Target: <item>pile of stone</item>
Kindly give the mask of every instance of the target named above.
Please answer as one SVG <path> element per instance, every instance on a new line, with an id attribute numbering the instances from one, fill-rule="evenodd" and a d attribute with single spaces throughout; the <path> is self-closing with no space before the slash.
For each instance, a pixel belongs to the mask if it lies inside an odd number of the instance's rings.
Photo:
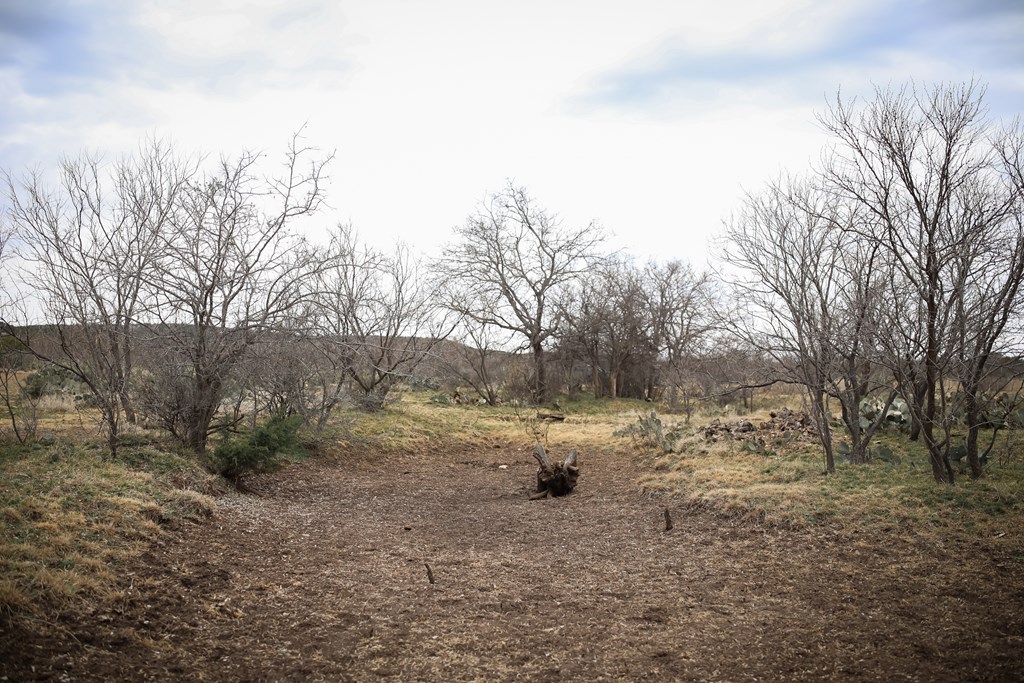
<path id="1" fill-rule="evenodd" d="M 812 419 L 805 411 L 792 411 L 785 407 L 781 411 L 769 413 L 770 419 L 760 424 L 759 429 L 780 433 L 795 431 L 808 435 L 817 435 L 817 430 Z"/>
<path id="2" fill-rule="evenodd" d="M 741 420 L 733 422 L 723 423 L 717 418 L 703 429 L 703 435 L 706 440 L 715 442 L 724 439 L 737 439 L 752 438 L 757 435 L 767 432 L 774 435 L 781 435 L 791 432 L 798 432 L 802 435 L 815 435 L 816 431 L 813 422 L 808 414 L 802 411 L 792 411 L 784 407 L 781 411 L 774 411 L 770 413 L 770 419 L 762 422 L 756 426 L 749 420 Z"/>

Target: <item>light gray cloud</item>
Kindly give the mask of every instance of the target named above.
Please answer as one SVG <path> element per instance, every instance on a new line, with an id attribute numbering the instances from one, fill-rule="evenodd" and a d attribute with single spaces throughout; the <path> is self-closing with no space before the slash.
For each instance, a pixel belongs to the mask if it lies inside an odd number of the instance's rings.
<path id="1" fill-rule="evenodd" d="M 142 55 L 125 66 L 125 73 L 134 81 L 165 89 L 169 86 L 181 85 L 225 97 L 243 93 L 257 83 L 266 88 L 312 80 L 337 80 L 345 77 L 351 72 L 352 64 L 338 54 L 335 43 L 343 30 L 343 19 L 331 3 L 320 0 L 298 0 L 289 4 L 271 3 L 244 5 L 240 8 L 225 10 L 207 2 L 187 3 L 180 13 L 160 17 L 164 25 L 143 22 L 149 43 Z"/>
<path id="2" fill-rule="evenodd" d="M 864 11 L 834 26 L 822 27 L 823 39 L 792 46 L 758 43 L 701 49 L 680 38 L 671 38 L 655 48 L 649 58 L 606 73 L 596 79 L 589 90 L 572 102 L 575 109 L 603 108 L 656 111 L 666 107 L 685 111 L 718 104 L 719 94 L 746 90 L 783 102 L 821 102 L 822 94 L 834 91 L 847 80 L 882 83 L 914 77 L 920 80 L 962 78 L 998 79 L 1002 74 L 1024 72 L 1024 4 L 1016 0 L 938 0 L 910 2 L 892 0 L 876 6 L 865 5 Z M 1014 92 L 989 101 L 996 109 L 1019 109 L 1021 92 Z"/>
<path id="3" fill-rule="evenodd" d="M 34 96 L 51 96 L 81 87 L 85 81 L 107 76 L 114 65 L 109 50 L 103 48 L 99 35 L 115 36 L 119 34 L 116 18 L 101 4 L 63 2 L 59 0 L 8 0 L 0 5 L 0 66 L 14 73 L 22 90 Z"/>
<path id="4" fill-rule="evenodd" d="M 253 0 L 244 4 L 211 0 L 132 0 L 0 0 L 0 143 L 0 163 L 6 168 L 21 168 L 54 161 L 61 153 L 100 146 L 119 150 L 129 141 L 159 130 L 161 134 L 193 128 L 237 130 L 286 106 L 286 93 L 336 89 L 351 75 L 352 61 L 341 47 L 344 19 L 334 3 L 321 0 Z M 237 111 L 241 102 L 254 102 L 246 120 L 223 123 L 224 112 Z M 312 115 L 302 110 L 282 124 L 290 130 Z"/>
<path id="5" fill-rule="evenodd" d="M 0 67 L 12 72 L 22 91 L 30 96 L 49 97 L 99 89 L 114 81 L 167 89 L 178 85 L 229 94 L 256 81 L 266 82 L 346 74 L 351 65 L 320 50 L 326 22 L 338 28 L 331 4 L 313 0 L 297 1 L 283 9 L 243 5 L 229 12 L 216 10 L 208 3 L 176 3 L 169 6 L 177 10 L 160 15 L 161 21 L 145 21 L 145 3 L 126 3 L 115 0 L 89 0 L 81 3 L 62 0 L 5 0 L 0 5 Z M 174 31 L 177 25 L 200 27 L 216 20 L 225 25 L 222 33 L 206 32 L 204 44 L 184 44 L 177 38 L 186 31 Z M 294 40 L 296 34 L 309 36 L 305 44 Z M 290 45 L 289 55 L 282 56 L 281 45 Z"/>

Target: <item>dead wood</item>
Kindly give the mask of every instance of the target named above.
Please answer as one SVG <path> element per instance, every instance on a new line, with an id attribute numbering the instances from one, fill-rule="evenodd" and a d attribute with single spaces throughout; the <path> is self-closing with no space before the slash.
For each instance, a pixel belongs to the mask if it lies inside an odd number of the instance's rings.
<path id="1" fill-rule="evenodd" d="M 550 460 L 543 446 L 538 442 L 535 447 L 534 455 L 539 463 L 537 474 L 537 493 L 531 496 L 531 500 L 545 497 L 549 494 L 555 497 L 564 495 L 570 492 L 575 488 L 579 473 L 576 450 L 572 450 L 564 460 L 553 464 Z"/>
<path id="2" fill-rule="evenodd" d="M 547 422 L 563 422 L 566 418 L 565 414 L 557 413 L 549 413 L 537 412 L 537 420 Z"/>

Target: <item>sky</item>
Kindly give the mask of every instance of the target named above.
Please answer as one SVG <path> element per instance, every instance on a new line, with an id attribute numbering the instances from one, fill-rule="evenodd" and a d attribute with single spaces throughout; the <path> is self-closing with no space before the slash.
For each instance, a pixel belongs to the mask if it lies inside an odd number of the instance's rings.
<path id="1" fill-rule="evenodd" d="M 336 155 L 329 168 L 328 208 L 300 227 L 316 238 L 338 222 L 351 223 L 365 240 L 383 248 L 398 239 L 429 256 L 453 238 L 452 231 L 488 196 L 512 181 L 570 228 L 597 222 L 609 235 L 609 246 L 649 259 L 706 263 L 715 237 L 744 196 L 784 170 L 802 172 L 816 162 L 828 140 L 814 119 L 832 97 L 870 96 L 874 87 L 976 80 L 988 85 L 986 101 L 994 118 L 1008 119 L 1024 111 L 1024 0 L 628 0 L 339 0 L 0 0 L 0 167 L 17 174 L 29 169 L 52 172 L 61 156 L 94 150 L 110 160 L 132 151 L 148 136 L 171 140 L 181 152 L 234 156 L 244 149 L 281 157 L 292 134 L 301 128 L 307 144 Z"/>

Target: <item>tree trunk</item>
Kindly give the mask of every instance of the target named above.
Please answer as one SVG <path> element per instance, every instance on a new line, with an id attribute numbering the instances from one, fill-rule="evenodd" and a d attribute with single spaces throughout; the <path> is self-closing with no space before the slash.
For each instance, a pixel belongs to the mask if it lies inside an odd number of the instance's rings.
<path id="1" fill-rule="evenodd" d="M 821 389 L 811 391 L 812 410 L 825 456 L 826 473 L 831 474 L 835 472 L 834 452 L 829 421 L 829 417 L 825 403 L 825 394 Z"/>
<path id="2" fill-rule="evenodd" d="M 556 497 L 568 494 L 575 488 L 579 472 L 577 464 L 577 454 L 575 450 L 571 451 L 564 461 L 553 463 L 549 460 L 545 450 L 541 444 L 537 443 L 535 447 L 534 456 L 539 462 L 537 474 L 537 491 L 530 499 L 539 499 L 549 495 Z"/>
<path id="3" fill-rule="evenodd" d="M 534 382 L 533 397 L 536 404 L 543 404 L 546 400 L 547 392 L 542 343 L 538 341 L 532 344 L 532 350 L 534 358 Z"/>
<path id="4" fill-rule="evenodd" d="M 187 446 L 197 454 L 201 454 L 205 452 L 208 440 L 208 434 L 209 425 L 212 421 L 213 411 L 206 407 L 201 407 L 197 406 L 187 412 L 187 419 L 185 439 Z"/>
<path id="5" fill-rule="evenodd" d="M 850 436 L 850 459 L 853 464 L 864 464 L 868 461 L 867 454 L 868 443 L 860 426 L 859 402 L 856 396 L 846 400 L 840 399 L 843 421 L 846 425 Z"/>
<path id="6" fill-rule="evenodd" d="M 124 350 L 123 367 L 118 368 L 119 375 L 119 399 L 127 422 L 131 425 L 138 425 L 138 420 L 137 413 L 134 407 L 129 387 L 129 383 L 132 376 L 133 367 L 132 352 L 131 345 L 126 341 Z"/>
<path id="7" fill-rule="evenodd" d="M 210 430 L 210 426 L 219 408 L 221 397 L 221 383 L 215 379 L 211 379 L 206 373 L 198 372 L 193 379 L 192 396 L 191 404 L 185 412 L 185 445 L 200 455 L 206 451 Z"/>
<path id="8" fill-rule="evenodd" d="M 914 406 L 923 407 L 912 411 L 912 420 L 909 438 L 912 441 L 918 441 L 921 433 L 921 421 L 913 416 L 918 412 L 923 412 L 924 399 L 927 389 L 927 384 L 922 381 L 915 383 L 913 390 L 913 396 L 909 402 Z"/>
<path id="9" fill-rule="evenodd" d="M 938 386 L 942 369 L 939 365 L 939 339 L 938 322 L 939 306 L 938 302 L 939 276 L 935 250 L 929 247 L 926 258 L 926 270 L 928 274 L 927 319 L 927 342 L 925 358 L 925 419 L 922 427 L 928 449 L 934 477 L 937 483 L 954 484 L 954 475 L 948 457 L 948 440 L 945 447 L 940 447 L 934 437 L 934 428 L 938 411 L 936 399 L 936 390 Z"/>
<path id="10" fill-rule="evenodd" d="M 116 457 L 120 441 L 120 427 L 119 423 L 120 411 L 117 397 L 106 397 L 107 404 L 103 410 L 105 420 L 107 424 L 108 436 L 108 446 L 111 457 Z"/>
<path id="11" fill-rule="evenodd" d="M 119 399 L 127 422 L 132 425 L 138 425 L 138 417 L 129 393 L 127 389 L 123 389 L 120 393 Z"/>
<path id="12" fill-rule="evenodd" d="M 981 420 L 980 412 L 976 391 L 972 388 L 965 387 L 965 417 L 968 427 L 966 443 L 968 464 L 970 468 L 970 475 L 972 479 L 982 478 L 983 470 L 978 451 L 978 438 Z"/>

